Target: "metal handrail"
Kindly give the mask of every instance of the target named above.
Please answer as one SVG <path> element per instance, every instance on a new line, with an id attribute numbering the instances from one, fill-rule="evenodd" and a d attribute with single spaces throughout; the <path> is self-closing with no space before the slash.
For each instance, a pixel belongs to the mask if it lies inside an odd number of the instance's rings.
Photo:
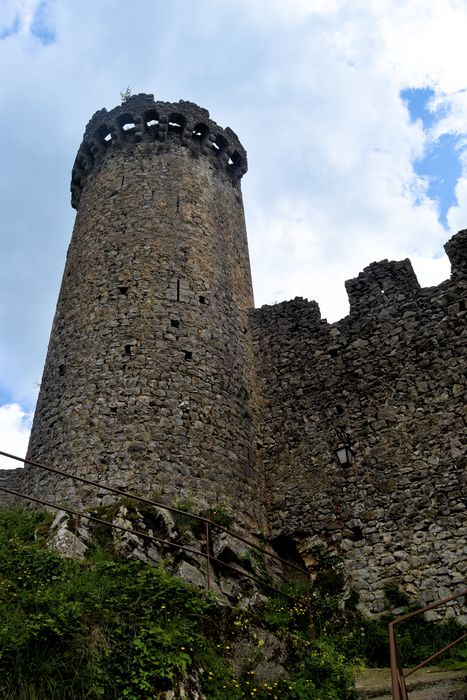
<path id="1" fill-rule="evenodd" d="M 139 495 L 81 477 L 35 461 L 25 459 L 0 450 L 0 455 L 49 471 L 116 494 L 126 498 L 130 498 L 150 505 L 165 509 L 170 512 L 190 517 L 191 519 L 206 523 L 215 528 L 254 548 L 270 557 L 303 574 L 308 578 L 309 574 L 307 570 L 292 563 L 250 541 L 228 529 L 203 516 L 197 515 Z"/>
<path id="2" fill-rule="evenodd" d="M 114 528 L 127 531 L 168 546 L 196 554 L 206 558 L 207 572 L 207 588 L 210 589 L 210 562 L 215 562 L 247 578 L 296 602 L 301 600 L 251 575 L 247 572 L 236 568 L 211 555 L 209 551 L 210 540 L 209 535 L 209 528 L 211 527 L 226 533 L 226 534 L 288 567 L 300 572 L 305 578 L 307 590 L 308 607 L 311 611 L 311 606 L 309 582 L 309 574 L 307 570 L 292 563 L 250 541 L 225 527 L 216 523 L 208 518 L 194 514 L 142 496 L 84 478 L 35 461 L 22 458 L 0 450 L 0 455 L 58 474 L 104 490 L 128 498 L 184 516 L 200 522 L 204 523 L 206 534 L 206 553 L 160 538 L 155 537 L 141 531 L 131 530 L 87 514 L 83 512 L 61 506 L 0 486 L 0 490 L 15 496 L 81 517 L 107 525 Z"/>
<path id="3" fill-rule="evenodd" d="M 395 626 L 411 618 L 441 606 L 453 600 L 467 595 L 467 588 L 450 596 L 425 606 L 417 610 L 403 615 L 396 618 L 389 623 L 389 636 L 390 662 L 392 693 L 393 700 L 408 700 L 408 697 L 405 679 L 418 670 L 424 667 L 432 661 L 462 641 L 467 638 L 467 633 L 462 634 L 460 637 L 433 654 L 413 668 L 405 672 L 403 670 L 396 639 L 395 632 Z"/>

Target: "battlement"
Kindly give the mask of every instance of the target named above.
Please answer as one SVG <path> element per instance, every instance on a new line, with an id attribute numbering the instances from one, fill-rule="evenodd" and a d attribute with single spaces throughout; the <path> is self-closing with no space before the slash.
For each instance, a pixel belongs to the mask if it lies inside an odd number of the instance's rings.
<path id="1" fill-rule="evenodd" d="M 467 273 L 467 229 L 463 229 L 450 239 L 444 246 L 445 251 L 449 258 L 451 263 L 451 278 L 465 277 Z"/>
<path id="2" fill-rule="evenodd" d="M 400 261 L 391 261 L 385 260 L 373 263 L 366 267 L 356 278 L 346 281 L 345 285 L 348 295 L 351 315 L 363 315 L 387 304 L 403 303 L 413 298 L 421 289 L 409 259 Z M 447 242 L 444 247 L 451 263 L 451 279 L 465 277 L 467 270 L 467 229 L 460 231 Z"/>
<path id="3" fill-rule="evenodd" d="M 74 208 L 78 207 L 83 187 L 89 174 L 107 153 L 115 149 L 142 142 L 176 143 L 188 149 L 194 157 L 205 156 L 216 168 L 225 171 L 235 183 L 247 172 L 247 161 L 246 152 L 235 133 L 228 127 L 224 129 L 218 126 L 210 117 L 208 110 L 187 101 L 181 101 L 177 103 L 155 102 L 153 95 L 141 93 L 130 98 L 109 112 L 103 108 L 94 114 L 87 126 L 73 166 L 71 184 L 71 203 Z"/>
<path id="4" fill-rule="evenodd" d="M 390 301 L 402 301 L 413 296 L 420 288 L 419 284 L 409 259 L 399 261 L 391 261 L 385 260 L 373 263 L 366 267 L 356 278 L 346 281 L 345 285 L 348 294 L 351 314 L 355 314 L 384 304 Z"/>
<path id="5" fill-rule="evenodd" d="M 350 309 L 350 322 L 357 317 L 361 319 L 369 318 L 386 308 L 397 314 L 397 309 L 403 307 L 429 290 L 421 287 L 418 281 L 409 259 L 398 261 L 389 261 L 387 259 L 369 264 L 356 278 L 345 281 L 345 286 L 348 294 Z M 314 301 L 297 297 L 294 299 L 270 305 L 264 305 L 259 309 L 253 310 L 252 314 L 259 320 L 265 317 L 268 326 L 275 323 L 279 324 L 284 335 L 290 334 L 292 341 L 294 333 L 302 329 L 316 328 L 326 323 L 321 317 L 319 305 Z M 451 280 L 455 281 L 463 279 L 467 276 L 467 229 L 458 232 L 444 246 L 451 263 Z M 463 295 L 459 302 L 462 308 L 466 308 Z M 439 289 L 441 300 L 445 283 L 442 283 Z M 437 288 L 433 288 L 435 295 Z"/>

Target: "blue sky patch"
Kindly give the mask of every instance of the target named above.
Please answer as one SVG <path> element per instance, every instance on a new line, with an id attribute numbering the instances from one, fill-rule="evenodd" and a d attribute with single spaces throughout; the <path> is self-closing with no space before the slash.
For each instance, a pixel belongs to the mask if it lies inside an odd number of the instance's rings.
<path id="1" fill-rule="evenodd" d="M 5 391 L 1 385 L 0 386 L 0 405 L 3 405 L 13 403 L 13 401 L 10 393 L 6 389 Z"/>
<path id="2" fill-rule="evenodd" d="M 31 25 L 31 34 L 40 40 L 45 45 L 49 45 L 55 42 L 56 38 L 56 34 L 51 25 L 48 9 L 48 4 L 47 0 L 43 0 L 36 8 Z"/>
<path id="3" fill-rule="evenodd" d="M 458 144 L 459 140 L 458 136 L 451 134 L 443 134 L 438 140 L 430 143 L 423 158 L 415 162 L 414 166 L 417 174 L 429 180 L 428 195 L 431 199 L 436 200 L 439 208 L 439 222 L 447 228 L 447 215 L 450 208 L 457 204 L 455 189 L 457 183 L 462 173 L 462 167 L 459 157 Z"/>
<path id="4" fill-rule="evenodd" d="M 401 91 L 400 94 L 408 109 L 412 123 L 421 118 L 424 130 L 430 129 L 436 121 L 437 117 L 434 111 L 430 110 L 429 105 L 430 101 L 435 95 L 434 89 L 428 88 L 408 88 Z"/>
<path id="5" fill-rule="evenodd" d="M 9 27 L 0 27 L 0 40 L 4 39 L 15 34 L 19 32 L 20 26 L 20 19 L 19 15 L 16 15 L 12 23 Z"/>
<path id="6" fill-rule="evenodd" d="M 459 148 L 460 142 L 459 135 L 453 134 L 442 134 L 437 140 L 433 141 L 428 140 L 423 156 L 414 162 L 414 169 L 417 175 L 424 178 L 428 181 L 427 195 L 437 203 L 439 211 L 438 219 L 443 226 L 447 228 L 447 215 L 450 208 L 457 204 L 455 189 L 457 183 L 462 173 L 462 167 L 459 156 Z M 428 88 L 409 88 L 401 91 L 401 96 L 407 107 L 412 123 L 421 119 L 425 133 L 433 128 L 439 119 L 445 116 L 445 109 L 430 110 L 430 102 L 435 95 L 434 89 Z"/>

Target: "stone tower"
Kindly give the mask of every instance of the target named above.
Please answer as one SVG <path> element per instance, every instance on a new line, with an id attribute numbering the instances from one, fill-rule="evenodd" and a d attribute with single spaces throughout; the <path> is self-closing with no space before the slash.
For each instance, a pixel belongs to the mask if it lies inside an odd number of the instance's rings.
<path id="1" fill-rule="evenodd" d="M 89 121 L 72 171 L 72 206 L 78 210 L 54 321 L 27 457 L 106 484 L 146 494 L 163 492 L 171 499 L 192 497 L 201 506 L 225 501 L 251 523 L 251 512 L 258 514 L 256 490 L 260 488 L 255 469 L 250 336 L 247 330 L 247 311 L 254 307 L 240 181 L 247 168 L 246 153 L 232 129 L 223 129 L 210 119 L 207 111 L 189 102 L 155 102 L 152 95 L 139 94 L 114 109 L 98 111 Z M 81 485 L 32 468 L 26 474 L 27 491 L 71 503 L 96 503 L 96 489 L 88 492 Z"/>

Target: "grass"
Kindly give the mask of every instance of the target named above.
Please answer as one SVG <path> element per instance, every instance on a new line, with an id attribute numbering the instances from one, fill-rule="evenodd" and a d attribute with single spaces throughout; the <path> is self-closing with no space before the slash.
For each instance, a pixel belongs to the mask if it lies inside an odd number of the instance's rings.
<path id="1" fill-rule="evenodd" d="M 179 688 L 184 684 L 200 687 L 209 700 L 275 700 L 354 700 L 353 673 L 365 663 L 373 665 L 387 665 L 387 620 L 367 620 L 355 610 L 355 601 L 345 610 L 337 591 L 342 582 L 342 568 L 337 560 L 323 559 L 323 575 L 318 577 L 312 596 L 312 620 L 305 601 L 297 604 L 280 595 L 253 609 L 219 607 L 213 596 L 189 586 L 160 568 L 146 566 L 137 561 L 119 561 L 112 553 L 108 537 L 101 533 L 104 548 L 96 545 L 84 561 L 66 561 L 44 546 L 51 517 L 37 512 L 0 512 L 0 697 L 5 700 L 113 699 L 144 700 L 161 697 L 166 690 Z M 454 623 L 437 625 L 424 621 L 401 628 L 401 649 L 407 666 L 420 653 L 429 655 L 432 643 L 443 642 L 456 631 Z M 265 674 L 268 650 L 265 635 L 271 633 L 282 651 L 285 677 Z M 452 655 L 452 663 L 465 663 L 465 647 Z M 241 649 L 246 645 L 250 651 L 242 656 Z"/>

